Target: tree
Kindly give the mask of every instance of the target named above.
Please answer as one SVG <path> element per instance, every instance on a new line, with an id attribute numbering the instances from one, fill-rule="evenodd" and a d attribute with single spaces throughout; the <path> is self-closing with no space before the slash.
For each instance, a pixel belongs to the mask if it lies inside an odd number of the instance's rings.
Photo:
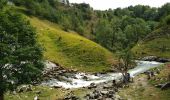
<path id="1" fill-rule="evenodd" d="M 2 8 L 7 4 L 7 0 L 0 0 L 0 9 L 4 9 Z"/>
<path id="2" fill-rule="evenodd" d="M 132 16 L 133 12 L 132 14 L 132 10 L 131 12 L 128 8 L 120 9 L 122 8 L 118 8 L 114 10 L 114 14 L 117 16 L 121 17 L 126 15 L 127 16 Z"/>
<path id="3" fill-rule="evenodd" d="M 162 7 L 158 9 L 158 16 L 159 14 L 158 18 L 160 19 L 170 14 L 170 3 L 166 3 L 166 4 L 162 6 Z"/>
<path id="4" fill-rule="evenodd" d="M 166 25 L 170 25 L 170 15 L 167 16 L 161 20 L 160 26 Z"/>
<path id="5" fill-rule="evenodd" d="M 128 40 L 126 44 L 130 45 L 128 44 L 132 45 L 134 44 L 143 38 L 150 32 L 151 32 L 151 27 L 147 24 L 149 23 L 146 23 L 143 19 L 139 18 L 125 18 L 123 21 L 122 27 L 123 25 L 124 27 L 123 26 L 124 30 L 124 34 L 125 33 Z"/>
<path id="6" fill-rule="evenodd" d="M 118 70 L 121 71 L 121 72 L 123 76 L 123 81 L 126 83 L 127 80 L 130 80 L 128 79 L 126 79 L 128 69 L 132 68 L 134 64 L 135 63 L 133 57 L 133 53 L 129 50 L 131 49 L 125 49 L 124 51 L 120 52 L 119 57 L 119 63 Z M 128 78 L 130 78 L 129 76 Z"/>
<path id="7" fill-rule="evenodd" d="M 110 49 L 110 48 L 112 44 L 111 45 L 112 39 L 113 36 L 112 35 L 112 30 L 110 25 L 108 21 L 104 19 L 101 19 L 96 27 L 96 38 L 97 42 L 101 44 L 103 46 Z"/>
<path id="8" fill-rule="evenodd" d="M 121 52 L 120 51 L 119 58 L 119 59 L 122 64 L 122 66 L 120 66 L 122 70 L 122 71 L 126 71 L 130 68 L 132 68 L 133 63 L 134 65 L 133 57 L 133 53 L 128 49 L 125 50 Z"/>
<path id="9" fill-rule="evenodd" d="M 145 18 L 144 17 L 144 12 L 149 9 L 151 8 L 149 6 L 137 5 L 133 7 L 131 6 L 127 8 L 131 11 L 133 11 L 133 17 Z"/>
<path id="10" fill-rule="evenodd" d="M 24 83 L 28 84 L 38 80 L 38 77 L 40 77 L 43 66 L 42 59 L 42 49 L 41 49 L 39 44 L 37 44 L 36 37 L 35 29 L 31 26 L 29 22 L 24 19 L 20 14 L 17 14 L 11 11 L 2 11 L 1 9 L 0 14 L 0 63 L 0 100 L 3 100 L 3 95 L 6 90 L 10 90 L 14 89 L 17 85 L 24 84 Z"/>
<path id="11" fill-rule="evenodd" d="M 157 16 L 158 18 L 157 8 L 151 8 L 147 9 L 144 13 L 143 18 L 146 20 L 156 20 Z"/>

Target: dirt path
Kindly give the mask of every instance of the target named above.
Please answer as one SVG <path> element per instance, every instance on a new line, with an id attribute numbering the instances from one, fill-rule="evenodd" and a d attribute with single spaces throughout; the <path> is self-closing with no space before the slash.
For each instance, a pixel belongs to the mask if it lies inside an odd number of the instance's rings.
<path id="1" fill-rule="evenodd" d="M 157 88 L 156 88 L 150 84 L 149 83 L 146 75 L 142 74 L 136 77 L 135 78 L 133 83 L 130 83 L 128 88 L 120 89 L 120 90 L 118 94 L 123 98 L 127 100 L 168 100 L 169 97 L 170 99 L 170 93 L 169 93 L 170 91 L 168 90 L 163 91 Z"/>

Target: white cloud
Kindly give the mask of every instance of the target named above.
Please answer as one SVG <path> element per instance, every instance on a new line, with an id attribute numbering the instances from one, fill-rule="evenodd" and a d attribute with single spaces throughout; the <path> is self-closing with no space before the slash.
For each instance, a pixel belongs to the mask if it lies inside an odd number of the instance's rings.
<path id="1" fill-rule="evenodd" d="M 112 8 L 112 9 L 120 7 L 122 8 L 127 7 L 131 5 L 134 5 L 132 6 L 140 4 L 143 5 L 148 5 L 152 7 L 160 7 L 164 4 L 168 2 L 170 3 L 170 0 L 68 0 L 72 3 L 84 3 L 82 2 L 90 4 L 94 9 L 102 10 L 106 10 L 107 9 Z"/>

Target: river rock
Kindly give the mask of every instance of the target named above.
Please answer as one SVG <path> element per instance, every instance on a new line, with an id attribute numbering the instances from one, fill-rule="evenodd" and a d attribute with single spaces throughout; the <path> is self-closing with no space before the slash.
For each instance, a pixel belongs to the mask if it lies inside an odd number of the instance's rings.
<path id="1" fill-rule="evenodd" d="M 93 92 L 95 99 L 100 98 L 98 97 L 102 96 L 101 92 L 96 90 L 93 91 Z"/>
<path id="2" fill-rule="evenodd" d="M 103 86 L 103 89 L 109 89 L 113 87 L 111 86 L 107 84 Z"/>
<path id="3" fill-rule="evenodd" d="M 79 100 L 79 98 L 75 95 L 71 93 L 70 93 L 64 97 L 64 100 Z"/>
<path id="4" fill-rule="evenodd" d="M 58 74 L 61 75 L 67 72 L 66 70 L 61 70 L 57 71 Z"/>
<path id="5" fill-rule="evenodd" d="M 158 58 L 159 57 L 153 56 L 148 56 L 141 59 L 144 61 L 156 61 Z"/>
<path id="6" fill-rule="evenodd" d="M 12 94 L 15 95 L 17 94 L 16 91 L 13 91 Z"/>
<path id="7" fill-rule="evenodd" d="M 32 91 L 32 85 L 22 85 L 18 87 L 17 90 L 18 93 L 30 91 Z"/>
<path id="8" fill-rule="evenodd" d="M 95 99 L 95 94 L 92 93 L 89 95 L 89 99 Z"/>
<path id="9" fill-rule="evenodd" d="M 102 96 L 103 95 L 105 95 L 109 92 L 107 91 L 101 91 Z"/>
<path id="10" fill-rule="evenodd" d="M 88 80 L 88 77 L 87 76 L 83 76 L 82 79 L 87 80 Z"/>
<path id="11" fill-rule="evenodd" d="M 148 56 L 143 58 L 140 60 L 149 61 L 155 61 L 163 63 L 170 62 L 170 59 L 165 58 L 161 58 L 154 56 Z"/>
<path id="12" fill-rule="evenodd" d="M 166 88 L 170 88 L 170 82 L 163 84 L 161 88 L 163 90 L 168 89 Z"/>
<path id="13" fill-rule="evenodd" d="M 120 96 L 117 94 L 114 95 L 114 100 L 122 100 Z"/>
<path id="14" fill-rule="evenodd" d="M 163 63 L 170 62 L 170 59 L 163 58 L 159 58 L 155 61 Z"/>
<path id="15" fill-rule="evenodd" d="M 109 92 L 107 93 L 111 94 L 115 94 L 115 91 L 113 90 L 109 90 Z"/>
<path id="16" fill-rule="evenodd" d="M 114 97 L 114 93 L 110 92 L 108 92 L 107 95 L 108 98 L 110 98 Z"/>
<path id="17" fill-rule="evenodd" d="M 41 94 L 43 92 L 39 91 L 35 91 L 36 94 Z"/>
<path id="18" fill-rule="evenodd" d="M 87 100 L 91 99 L 90 98 L 90 94 L 87 94 L 83 97 Z"/>
<path id="19" fill-rule="evenodd" d="M 99 76 L 101 74 L 99 73 L 94 73 L 94 76 Z"/>
<path id="20" fill-rule="evenodd" d="M 159 85 L 155 85 L 155 87 L 160 88 L 161 88 L 163 84 L 157 84 Z"/>
<path id="21" fill-rule="evenodd" d="M 88 85 L 88 89 L 96 88 L 98 86 L 94 83 L 91 83 L 89 87 Z"/>
<path id="22" fill-rule="evenodd" d="M 62 88 L 62 86 L 53 86 L 53 88 L 57 89 L 58 88 Z"/>
<path id="23" fill-rule="evenodd" d="M 112 98 L 105 98 L 105 100 L 115 100 Z"/>
<path id="24" fill-rule="evenodd" d="M 38 96 L 36 96 L 35 95 L 34 100 L 39 100 Z"/>

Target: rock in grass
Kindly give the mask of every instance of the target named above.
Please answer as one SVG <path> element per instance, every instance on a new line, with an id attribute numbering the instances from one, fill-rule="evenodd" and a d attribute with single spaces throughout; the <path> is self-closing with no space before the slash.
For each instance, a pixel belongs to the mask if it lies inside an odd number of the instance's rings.
<path id="1" fill-rule="evenodd" d="M 163 90 L 170 88 L 170 82 L 163 84 L 161 88 Z"/>
<path id="2" fill-rule="evenodd" d="M 36 96 L 35 95 L 34 100 L 39 100 L 38 96 Z"/>
<path id="3" fill-rule="evenodd" d="M 163 90 L 170 88 L 170 82 L 167 82 L 167 83 L 155 85 L 155 87 L 160 88 Z"/>

